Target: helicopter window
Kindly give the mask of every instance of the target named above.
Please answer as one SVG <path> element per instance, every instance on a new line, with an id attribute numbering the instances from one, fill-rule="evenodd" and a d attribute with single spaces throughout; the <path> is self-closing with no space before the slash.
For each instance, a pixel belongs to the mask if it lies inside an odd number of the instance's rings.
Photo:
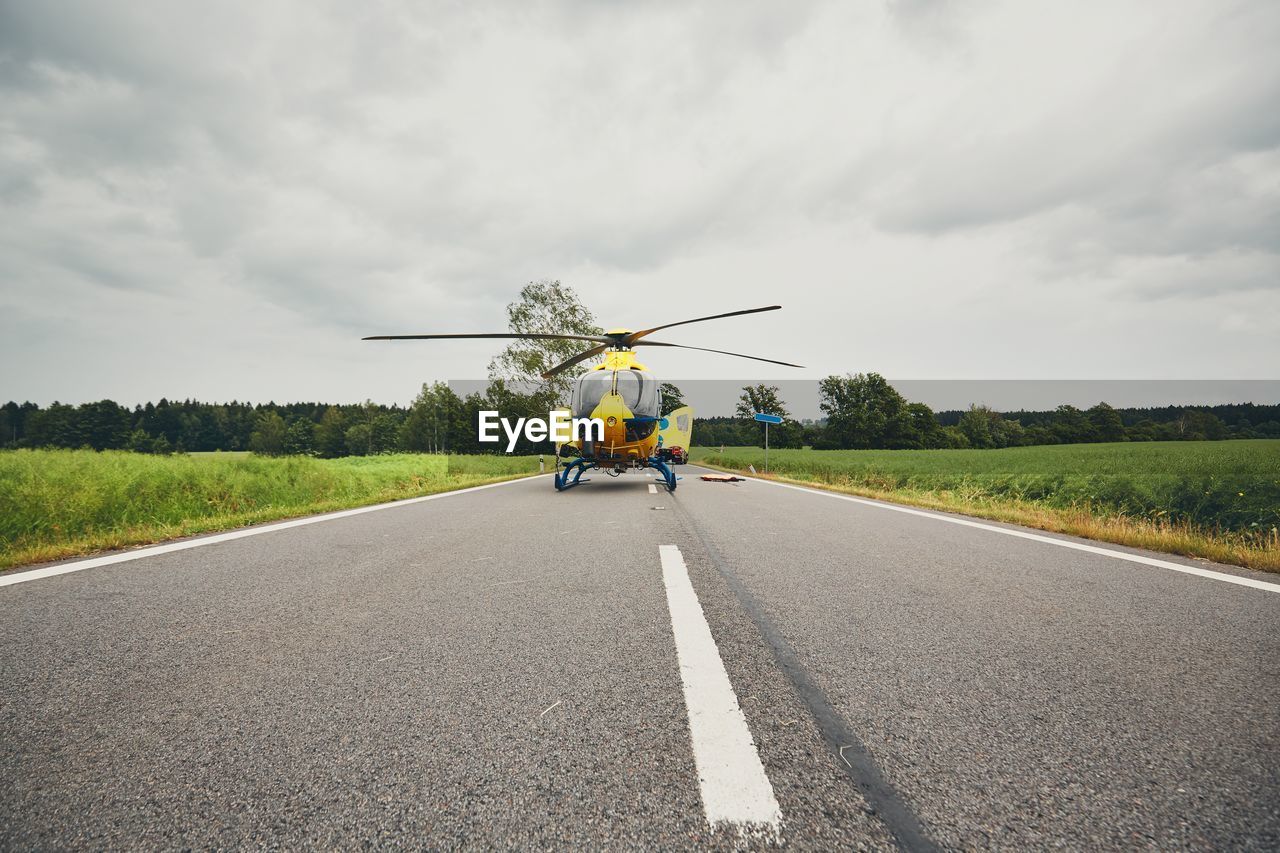
<path id="1" fill-rule="evenodd" d="M 640 417 L 657 417 L 659 404 L 658 384 L 653 378 L 635 370 L 621 370 L 616 372 L 617 380 L 617 391 L 627 408 Z M 604 396 L 610 393 L 613 387 L 614 371 L 598 370 L 587 373 L 579 378 L 575 387 L 571 407 L 576 417 L 589 416 Z"/>
<path id="2" fill-rule="evenodd" d="M 626 405 L 637 417 L 656 417 L 659 404 L 657 383 L 651 377 L 637 370 L 618 371 L 617 378 L 618 391 Z"/>
<path id="3" fill-rule="evenodd" d="M 612 371 L 595 370 L 587 373 L 580 377 L 575 385 L 571 407 L 576 417 L 587 417 L 597 407 L 604 396 L 610 393 L 612 386 Z"/>

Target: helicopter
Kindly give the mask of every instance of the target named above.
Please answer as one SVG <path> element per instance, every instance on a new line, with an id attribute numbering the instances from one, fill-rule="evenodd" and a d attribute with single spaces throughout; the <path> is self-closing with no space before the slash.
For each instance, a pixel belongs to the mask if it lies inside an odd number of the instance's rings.
<path id="1" fill-rule="evenodd" d="M 668 491 L 675 491 L 679 477 L 660 451 L 666 437 L 673 434 L 682 436 L 686 448 L 692 425 L 692 409 L 685 407 L 663 416 L 660 410 L 659 380 L 651 371 L 637 360 L 635 347 L 646 346 L 687 349 L 727 355 L 795 368 L 803 366 L 745 354 L 652 340 L 647 337 L 658 331 L 694 323 L 777 310 L 782 306 L 776 305 L 724 313 L 655 326 L 637 331 L 618 327 L 596 335 L 545 333 L 503 333 L 392 335 L 369 336 L 362 340 L 514 339 L 545 340 L 578 340 L 595 344 L 541 374 L 546 380 L 589 359 L 602 356 L 604 360 L 576 379 L 568 409 L 573 417 L 597 420 L 604 426 L 602 435 L 560 443 L 556 452 L 555 489 L 561 492 L 587 481 L 582 479 L 584 473 L 597 468 L 615 477 L 630 469 L 651 468 L 659 473 Z"/>

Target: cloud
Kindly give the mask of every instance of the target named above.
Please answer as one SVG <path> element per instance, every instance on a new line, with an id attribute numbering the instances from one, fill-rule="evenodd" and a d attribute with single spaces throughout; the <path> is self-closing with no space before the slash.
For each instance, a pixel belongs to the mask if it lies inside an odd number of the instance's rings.
<path id="1" fill-rule="evenodd" d="M 603 321 L 634 324 L 785 299 L 795 319 L 770 321 L 768 343 L 779 355 L 836 369 L 876 369 L 897 375 L 1000 374 L 1010 368 L 1004 339 L 1030 342 L 1017 367 L 1053 376 L 1082 368 L 1033 342 L 1075 336 L 1095 322 L 1098 299 L 1136 328 L 1157 318 L 1166 330 L 1194 328 L 1209 304 L 1224 317 L 1262 316 L 1280 278 L 1280 59 L 1280 9 L 1268 2 L 1074 5 L 896 1 L 887 3 L 543 4 L 492 7 L 463 4 L 141 4 L 112 8 L 81 2 L 0 5 L 0 271 L 8 329 L 1 354 L 0 396 L 141 399 L 165 394 L 292 398 L 304 384 L 318 397 L 407 399 L 421 380 L 482 374 L 490 352 L 476 347 L 363 351 L 352 342 L 364 333 L 501 327 L 504 306 L 530 278 L 557 277 L 578 288 Z M 1135 360 L 1120 342 L 1104 348 L 1087 369 L 1140 375 L 1152 369 L 1251 375 L 1280 354 L 1263 330 L 1233 319 L 1200 350 L 1170 347 L 1157 331 L 1133 333 L 1161 358 Z M 163 360 L 142 358 L 118 341 L 150 339 L 180 314 L 189 333 L 168 337 Z M 749 326 L 706 326 L 688 341 L 739 350 Z M 687 355 L 675 368 L 737 376 L 738 365 Z M 976 339 L 959 356 L 947 340 L 960 320 Z M 1036 305 L 1056 306 L 1049 329 Z"/>

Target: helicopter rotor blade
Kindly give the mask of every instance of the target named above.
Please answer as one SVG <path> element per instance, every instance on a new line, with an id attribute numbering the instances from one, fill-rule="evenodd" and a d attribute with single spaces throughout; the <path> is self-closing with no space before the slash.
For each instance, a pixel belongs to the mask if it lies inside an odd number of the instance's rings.
<path id="1" fill-rule="evenodd" d="M 567 369 L 583 361 L 603 353 L 610 349 L 615 344 L 611 339 L 610 341 L 591 348 L 549 369 L 541 375 L 544 380 L 550 379 Z"/>
<path id="2" fill-rule="evenodd" d="M 541 340 L 579 340 L 613 344 L 615 339 L 601 335 L 597 336 L 550 333 L 478 333 L 476 334 L 436 334 L 414 335 L 386 335 L 365 337 L 361 340 L 411 340 L 434 339 L 518 339 Z"/>
<path id="3" fill-rule="evenodd" d="M 804 366 L 776 360 L 744 354 L 678 344 L 653 341 L 642 340 L 635 342 L 634 346 L 652 346 L 681 348 L 700 351 L 727 355 L 796 368 L 803 368 Z"/>
<path id="4" fill-rule="evenodd" d="M 550 333 L 486 333 L 464 334 L 384 335 L 366 337 L 361 340 L 438 340 L 445 339 L 576 340 L 592 342 L 596 345 L 549 369 L 541 375 L 543 379 L 549 379 L 569 368 L 612 349 L 624 349 L 636 346 L 656 346 L 687 349 L 726 355 L 797 368 L 802 366 L 786 362 L 744 354 L 686 345 L 644 340 L 648 335 L 664 329 L 712 320 L 778 310 L 782 307 L 775 305 L 729 312 L 665 324 L 636 332 L 611 334 L 589 335 Z"/>
<path id="5" fill-rule="evenodd" d="M 776 305 L 736 311 L 666 324 L 640 331 L 630 333 L 621 341 L 629 346 L 634 344 L 640 339 L 654 332 L 673 327 L 694 323 L 717 319 L 756 313 L 778 310 L 783 306 Z"/>

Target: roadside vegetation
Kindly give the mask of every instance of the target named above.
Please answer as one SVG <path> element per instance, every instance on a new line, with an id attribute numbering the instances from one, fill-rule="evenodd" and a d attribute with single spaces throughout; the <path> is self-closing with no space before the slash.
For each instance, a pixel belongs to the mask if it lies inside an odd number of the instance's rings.
<path id="1" fill-rule="evenodd" d="M 403 454 L 325 459 L 299 456 L 272 458 L 251 454 L 150 455 L 119 451 L 63 450 L 0 451 L 0 569 L 269 521 L 419 496 L 529 475 L 538 472 L 537 457 Z"/>
<path id="2" fill-rule="evenodd" d="M 1228 442 L 1159 442 L 1045 446 L 982 450 L 844 450 L 770 449 L 769 478 L 919 506 L 952 511 L 1116 543 L 1280 572 L 1280 440 L 1241 440 Z M 764 451 L 757 447 L 694 448 L 692 461 L 734 471 L 763 470 Z"/>

